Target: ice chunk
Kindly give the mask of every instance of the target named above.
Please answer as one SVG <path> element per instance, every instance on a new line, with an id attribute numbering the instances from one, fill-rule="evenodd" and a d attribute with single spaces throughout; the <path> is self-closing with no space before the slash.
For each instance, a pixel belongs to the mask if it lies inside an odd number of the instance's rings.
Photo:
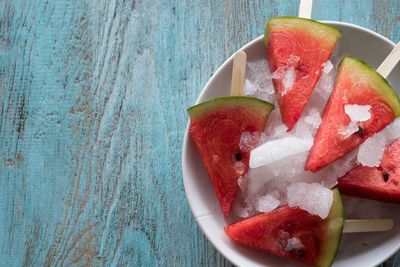
<path id="1" fill-rule="evenodd" d="M 336 68 L 332 66 L 332 69 L 327 73 L 323 71 L 319 80 L 315 87 L 309 100 L 302 114 L 310 114 L 310 110 L 317 110 L 321 115 L 325 107 L 327 101 L 333 89 L 335 79 L 336 75 Z M 329 64 L 326 62 L 327 68 L 329 68 Z"/>
<path id="2" fill-rule="evenodd" d="M 360 129 L 357 123 L 353 121 L 351 121 L 348 126 L 344 127 L 341 127 L 339 130 L 339 134 L 341 134 L 346 138 L 350 137 L 351 135 L 359 131 Z"/>
<path id="3" fill-rule="evenodd" d="M 323 72 L 313 92 L 312 96 L 309 101 L 313 101 L 311 103 L 318 106 L 318 107 L 322 106 L 322 109 L 317 108 L 319 109 L 321 113 L 325 105 L 326 101 L 328 100 L 330 95 L 333 90 L 334 83 L 336 75 L 336 71 L 332 70 L 328 73 Z M 317 99 L 320 98 L 321 100 Z"/>
<path id="4" fill-rule="evenodd" d="M 293 66 L 291 67 L 289 67 L 283 74 L 282 78 L 282 82 L 284 89 L 282 93 L 282 95 L 284 95 L 289 91 L 290 91 L 293 85 L 296 78 L 296 72 Z"/>
<path id="5" fill-rule="evenodd" d="M 251 96 L 255 94 L 257 90 L 257 88 L 255 84 L 251 81 L 249 79 L 245 79 L 244 87 L 244 91 L 243 92 L 245 96 Z"/>
<path id="6" fill-rule="evenodd" d="M 247 188 L 246 190 L 248 194 L 257 194 L 260 189 L 267 183 L 269 179 L 265 179 L 268 177 L 265 175 L 265 171 L 261 168 L 257 168 L 259 169 L 249 170 L 249 176 L 252 178 L 248 179 Z"/>
<path id="7" fill-rule="evenodd" d="M 322 121 L 321 115 L 319 114 L 317 110 L 312 110 L 311 114 L 309 116 L 305 117 L 305 122 L 312 126 L 313 128 L 318 129 Z"/>
<path id="8" fill-rule="evenodd" d="M 290 252 L 296 250 L 303 249 L 304 247 L 304 246 L 300 240 L 299 238 L 295 237 L 288 239 L 287 244 L 285 248 L 285 251 Z"/>
<path id="9" fill-rule="evenodd" d="M 297 154 L 301 153 L 310 149 L 313 143 L 313 138 L 307 138 L 303 139 L 292 136 L 293 137 L 283 137 L 285 138 L 270 141 L 263 144 L 257 147 L 251 151 L 250 156 L 250 167 L 255 168 L 260 166 L 269 164 L 287 157 L 291 155 Z"/>
<path id="10" fill-rule="evenodd" d="M 344 175 L 349 171 L 354 168 L 357 164 L 357 160 L 356 160 L 358 153 L 359 148 L 356 148 L 351 151 L 335 161 L 335 162 L 330 165 L 331 168 L 333 173 L 334 173 L 336 178 L 338 178 Z"/>
<path id="11" fill-rule="evenodd" d="M 326 60 L 326 62 L 322 64 L 323 68 L 323 72 L 327 74 L 330 73 L 334 66 L 333 65 L 329 59 L 327 62 Z"/>
<path id="12" fill-rule="evenodd" d="M 245 80 L 244 89 L 244 95 L 247 96 L 258 98 L 268 102 L 274 102 L 275 98 L 275 96 L 273 93 L 269 93 L 263 90 L 252 81 L 247 79 Z"/>
<path id="13" fill-rule="evenodd" d="M 303 138 L 313 138 L 318 128 L 322 121 L 321 117 L 319 113 L 316 109 L 313 109 L 306 113 L 308 113 L 308 115 L 302 115 L 299 120 L 296 124 L 292 131 L 292 132 L 296 137 Z"/>
<path id="14" fill-rule="evenodd" d="M 244 87 L 244 96 L 250 96 L 259 98 L 269 102 L 274 102 L 275 98 L 274 92 L 274 88 L 272 82 L 270 72 L 268 65 L 268 61 L 265 59 L 257 59 L 259 60 L 251 61 L 247 62 L 247 66 L 246 77 Z"/>
<path id="15" fill-rule="evenodd" d="M 274 90 L 268 65 L 268 61 L 265 59 L 260 59 L 253 61 L 249 61 L 247 62 L 247 66 L 246 77 L 255 84 L 258 90 L 265 92 L 269 94 L 273 94 Z"/>
<path id="16" fill-rule="evenodd" d="M 242 190 L 251 195 L 253 194 L 257 194 L 265 185 L 269 180 L 273 178 L 271 174 L 271 172 L 268 167 L 264 166 L 262 166 L 257 168 L 251 169 L 249 169 L 245 176 L 241 185 Z"/>
<path id="17" fill-rule="evenodd" d="M 286 188 L 288 183 L 283 179 L 275 179 L 275 178 L 268 166 L 262 166 L 262 167 L 251 169 L 245 174 L 245 176 L 240 184 L 241 191 L 240 192 L 241 196 L 245 199 L 245 202 L 255 210 L 267 211 L 269 209 L 273 209 L 280 205 L 286 204 Z"/>
<path id="18" fill-rule="evenodd" d="M 284 158 L 286 159 L 278 161 L 272 163 L 268 165 L 268 167 L 272 172 L 273 175 L 277 177 L 281 177 L 282 179 L 286 179 L 290 181 L 293 181 L 292 177 L 296 176 L 304 172 L 304 168 L 308 153 L 309 152 L 305 152 L 297 154 Z"/>
<path id="19" fill-rule="evenodd" d="M 381 133 L 384 134 L 387 140 L 387 144 L 389 144 L 396 140 L 396 139 L 400 138 L 400 117 L 396 119 L 392 122 L 392 123 L 382 130 Z"/>
<path id="20" fill-rule="evenodd" d="M 350 118 L 352 122 L 361 122 L 369 120 L 371 118 L 371 114 L 370 112 L 371 106 L 369 105 L 363 105 L 351 104 L 347 104 L 349 105 L 345 105 L 345 112 Z"/>
<path id="21" fill-rule="evenodd" d="M 348 126 L 339 128 L 339 133 L 343 135 L 345 139 L 349 137 L 353 134 L 360 130 L 359 125 L 358 127 L 358 122 L 368 121 L 371 117 L 371 115 L 370 111 L 371 107 L 370 105 L 366 105 L 348 104 L 349 105 L 345 105 L 344 110 L 345 108 L 345 113 L 349 116 L 350 120 L 351 120 Z"/>
<path id="22" fill-rule="evenodd" d="M 247 206 L 244 206 L 238 203 L 235 203 L 234 207 L 233 205 L 233 210 L 236 215 L 242 218 L 246 218 L 251 215 L 251 207 Z"/>
<path id="23" fill-rule="evenodd" d="M 380 132 L 375 134 L 360 145 L 357 158 L 358 162 L 362 164 L 364 166 L 374 167 L 379 167 L 381 162 L 382 157 L 385 149 L 386 143 L 386 138 L 384 134 Z"/>
<path id="24" fill-rule="evenodd" d="M 308 139 L 313 139 L 313 129 L 310 129 L 310 126 L 306 123 L 305 122 L 305 118 L 304 118 L 299 119 L 299 120 L 291 131 L 291 134 L 301 139 L 307 138 Z"/>
<path id="25" fill-rule="evenodd" d="M 285 124 L 283 124 L 282 119 L 279 108 L 279 106 L 275 101 L 275 108 L 271 113 L 268 119 L 267 125 L 265 129 L 265 133 L 269 136 L 273 136 L 277 137 L 277 135 L 281 136 L 280 135 L 286 132 L 288 128 L 287 128 Z M 265 138 L 264 142 L 268 140 L 266 139 Z M 277 138 L 273 138 L 271 139 L 275 139 Z"/>
<path id="26" fill-rule="evenodd" d="M 248 179 L 247 174 L 243 177 L 240 177 L 238 181 L 240 189 L 235 199 L 235 201 L 232 208 L 233 212 L 238 216 L 242 218 L 246 218 L 250 216 L 256 215 L 256 211 L 253 204 L 251 199 L 248 199 L 248 195 L 244 192 L 247 190 Z"/>
<path id="27" fill-rule="evenodd" d="M 272 131 L 272 136 L 277 137 L 278 137 L 286 133 L 288 129 L 288 127 L 284 124 L 279 124 L 281 125 L 277 125 L 275 128 L 271 129 Z"/>
<path id="28" fill-rule="evenodd" d="M 258 199 L 258 203 L 257 210 L 261 212 L 268 212 L 273 210 L 279 206 L 280 202 L 280 201 L 271 195 L 270 194 L 266 194 L 268 195 L 263 196 Z"/>
<path id="29" fill-rule="evenodd" d="M 298 207 L 307 211 L 312 214 L 318 215 L 324 220 L 328 215 L 332 204 L 333 198 L 333 192 L 329 189 L 317 183 L 308 184 L 306 183 L 292 183 L 287 189 L 287 195 L 288 203 L 290 207 Z"/>
<path id="30" fill-rule="evenodd" d="M 242 133 L 239 145 L 240 150 L 245 153 L 248 152 L 257 145 L 260 135 L 260 133 L 258 132 L 248 132 L 246 131 Z"/>

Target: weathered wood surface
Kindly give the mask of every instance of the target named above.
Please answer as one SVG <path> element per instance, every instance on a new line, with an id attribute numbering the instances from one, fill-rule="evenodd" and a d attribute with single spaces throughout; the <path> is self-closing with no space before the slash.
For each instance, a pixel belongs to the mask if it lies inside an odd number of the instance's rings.
<path id="1" fill-rule="evenodd" d="M 230 266 L 229 262 L 218 253 L 202 234 L 191 214 L 184 192 L 181 171 L 181 151 L 184 131 L 188 118 L 185 109 L 194 104 L 202 88 L 216 69 L 240 47 L 261 34 L 268 18 L 283 15 L 297 16 L 299 1 L 194 1 L 147 1 L 86 0 L 82 1 L 54 0 L 1 0 L 0 6 L 0 266 L 127 265 L 136 266 Z M 400 1 L 365 0 L 345 1 L 330 1 L 314 0 L 313 19 L 336 20 L 354 23 L 372 29 L 396 42 L 400 40 Z M 398 266 L 400 252 L 382 266 Z"/>

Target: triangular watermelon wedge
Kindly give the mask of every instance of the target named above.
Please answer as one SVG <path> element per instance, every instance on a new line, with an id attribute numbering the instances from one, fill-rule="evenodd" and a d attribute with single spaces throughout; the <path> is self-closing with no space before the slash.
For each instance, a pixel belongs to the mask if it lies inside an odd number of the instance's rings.
<path id="1" fill-rule="evenodd" d="M 303 111 L 322 73 L 323 65 L 330 57 L 334 50 L 337 42 L 341 36 L 341 31 L 328 25 L 312 20 L 302 18 L 290 17 L 277 17 L 269 20 L 265 30 L 264 38 L 270 70 L 272 74 L 272 79 L 283 122 L 288 128 L 288 130 L 292 129 Z"/>
<path id="2" fill-rule="evenodd" d="M 400 203 L 400 139 L 398 139 L 390 145 L 386 147 L 379 167 L 368 167 L 360 165 L 350 171 L 342 177 L 338 179 L 337 187 L 342 194 L 382 201 Z"/>
<path id="3" fill-rule="evenodd" d="M 231 209 L 238 190 L 238 178 L 243 175 L 249 169 L 249 160 L 250 150 L 256 146 L 258 142 L 259 133 L 264 130 L 268 117 L 274 106 L 269 103 L 256 98 L 239 96 L 218 98 L 192 107 L 187 110 L 191 120 L 189 131 L 197 147 L 222 209 L 224 217 L 228 215 Z M 240 143 L 241 137 L 243 132 L 248 132 L 250 142 L 246 143 L 245 146 L 240 147 Z"/>
<path id="4" fill-rule="evenodd" d="M 392 88 L 382 76 L 361 60 L 347 56 L 342 61 L 339 67 L 334 89 L 323 112 L 322 121 L 314 139 L 313 145 L 309 153 L 305 169 L 314 172 L 331 163 L 340 157 L 349 152 L 375 133 L 380 131 L 400 115 L 400 103 L 398 97 Z M 355 106 L 367 108 L 370 114 L 370 118 L 364 121 L 357 122 L 353 122 L 346 111 L 346 107 Z M 347 131 L 351 125 L 355 125 L 357 129 L 354 133 Z"/>
<path id="5" fill-rule="evenodd" d="M 330 266 L 335 258 L 340 242 L 344 223 L 343 216 L 343 207 L 340 195 L 338 190 L 334 189 L 332 206 L 328 217 L 325 219 L 298 208 L 291 208 L 287 205 L 270 212 L 257 215 L 248 219 L 235 223 L 224 228 L 226 234 L 233 240 L 245 245 L 309 265 L 326 266 Z"/>

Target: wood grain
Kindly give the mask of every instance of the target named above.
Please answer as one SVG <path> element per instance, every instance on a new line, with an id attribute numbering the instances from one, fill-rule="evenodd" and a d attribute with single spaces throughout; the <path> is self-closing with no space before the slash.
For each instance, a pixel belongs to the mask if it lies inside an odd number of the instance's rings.
<path id="1" fill-rule="evenodd" d="M 184 193 L 181 170 L 181 155 L 183 136 L 188 118 L 185 110 L 194 104 L 202 88 L 219 66 L 240 47 L 262 34 L 268 18 L 282 15 L 297 16 L 299 1 L 199 1 L 162 0 L 150 1 L 83 0 L 79 1 L 55 0 L 1 0 L 0 6 L 0 266 L 106 266 L 110 265 L 151 266 L 230 266 L 229 262 L 216 251 L 201 232 L 192 216 Z M 394 41 L 399 41 L 400 1 L 363 1 L 324 1 L 314 0 L 313 19 L 346 21 L 372 29 Z M 396 255 L 381 266 L 398 266 L 400 253 Z"/>
<path id="2" fill-rule="evenodd" d="M 235 53 L 233 58 L 232 73 L 231 85 L 230 94 L 232 96 L 243 96 L 243 92 L 245 80 L 246 70 L 247 54 L 240 50 L 239 51 Z"/>

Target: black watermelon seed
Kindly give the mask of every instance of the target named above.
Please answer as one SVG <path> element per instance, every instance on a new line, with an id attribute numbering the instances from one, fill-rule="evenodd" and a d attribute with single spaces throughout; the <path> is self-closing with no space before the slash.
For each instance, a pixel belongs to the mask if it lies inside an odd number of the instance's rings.
<path id="1" fill-rule="evenodd" d="M 362 127 L 358 126 L 359 129 L 358 130 L 355 134 L 356 134 L 360 137 L 363 137 L 364 135 L 364 131 Z"/>
<path id="2" fill-rule="evenodd" d="M 235 159 L 238 161 L 240 161 L 242 159 L 242 155 L 241 152 L 237 152 L 235 155 Z"/>
<path id="3" fill-rule="evenodd" d="M 389 174 L 386 172 L 384 173 L 383 174 L 383 178 L 385 182 L 387 182 L 389 178 Z"/>

